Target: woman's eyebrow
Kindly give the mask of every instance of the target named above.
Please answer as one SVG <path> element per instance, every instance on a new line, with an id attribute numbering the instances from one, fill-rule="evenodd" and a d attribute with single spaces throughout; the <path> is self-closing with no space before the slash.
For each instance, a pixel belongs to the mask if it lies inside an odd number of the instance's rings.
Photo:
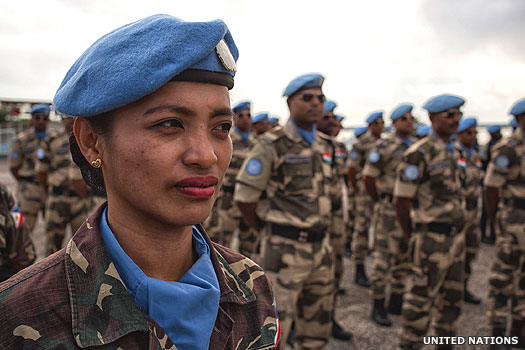
<path id="1" fill-rule="evenodd" d="M 195 114 L 193 111 L 185 107 L 176 105 L 160 105 L 162 106 L 157 106 L 150 108 L 143 113 L 144 116 L 160 112 L 166 111 L 173 112 L 187 116 L 194 116 Z"/>

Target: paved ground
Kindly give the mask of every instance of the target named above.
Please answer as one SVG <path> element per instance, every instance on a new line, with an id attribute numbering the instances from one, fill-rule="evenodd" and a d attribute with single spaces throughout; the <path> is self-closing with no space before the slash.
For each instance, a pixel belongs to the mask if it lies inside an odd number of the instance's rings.
<path id="1" fill-rule="evenodd" d="M 343 287 L 347 289 L 347 294 L 338 299 L 336 317 L 344 328 L 353 331 L 354 337 L 352 342 L 341 342 L 333 340 L 328 345 L 327 350 L 368 349 L 385 350 L 396 349 L 400 324 L 398 316 L 392 317 L 393 326 L 389 328 L 377 327 L 370 318 L 371 307 L 369 290 L 353 284 L 354 265 L 349 259 L 345 258 L 345 272 L 343 278 Z M 465 305 L 459 323 L 459 336 L 491 336 L 491 331 L 488 325 L 487 310 L 488 279 L 495 252 L 493 247 L 482 244 L 479 255 L 473 267 L 473 274 L 469 285 L 472 292 L 483 299 L 483 303 L 479 306 Z M 43 258 L 46 237 L 45 239 L 43 220 L 40 216 L 37 225 L 32 235 L 37 251 L 37 257 Z M 0 160 L 0 181 L 14 190 L 15 186 L 15 181 L 9 173 L 6 160 Z M 464 349 L 488 349 L 488 346 L 478 346 L 466 345 L 457 348 Z M 367 262 L 367 271 L 370 276 L 372 259 L 368 257 Z"/>

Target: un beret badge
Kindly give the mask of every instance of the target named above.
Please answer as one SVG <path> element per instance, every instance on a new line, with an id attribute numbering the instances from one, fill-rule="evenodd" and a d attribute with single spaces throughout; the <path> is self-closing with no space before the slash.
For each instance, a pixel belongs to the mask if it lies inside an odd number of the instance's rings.
<path id="1" fill-rule="evenodd" d="M 236 64 L 234 59 L 224 39 L 223 39 L 217 44 L 216 49 L 216 51 L 219 58 L 225 68 L 230 71 L 234 72 L 238 71 L 236 69 Z"/>

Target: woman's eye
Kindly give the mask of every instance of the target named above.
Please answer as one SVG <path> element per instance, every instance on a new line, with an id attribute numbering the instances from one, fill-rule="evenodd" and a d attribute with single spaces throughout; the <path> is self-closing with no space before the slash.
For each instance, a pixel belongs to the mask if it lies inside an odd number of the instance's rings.
<path id="1" fill-rule="evenodd" d="M 170 120 L 166 120 L 156 125 L 164 127 L 168 127 L 172 128 L 173 127 L 178 128 L 182 128 L 183 127 L 182 122 L 176 119 L 168 119 Z"/>
<path id="2" fill-rule="evenodd" d="M 229 132 L 232 126 L 232 124 L 230 123 L 222 123 L 220 124 L 213 129 L 226 132 Z"/>

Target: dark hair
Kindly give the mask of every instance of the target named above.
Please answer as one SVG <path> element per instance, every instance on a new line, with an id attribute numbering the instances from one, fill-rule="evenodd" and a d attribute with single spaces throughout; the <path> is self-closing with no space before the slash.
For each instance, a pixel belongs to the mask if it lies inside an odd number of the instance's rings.
<path id="1" fill-rule="evenodd" d="M 94 168 L 84 157 L 79 147 L 74 134 L 69 137 L 70 149 L 74 163 L 80 168 L 83 178 L 87 185 L 91 187 L 96 191 L 101 193 L 106 194 L 105 185 L 102 170 L 101 168 Z M 95 133 L 101 135 L 108 135 L 111 130 L 111 126 L 112 116 L 111 112 L 104 113 L 87 118 L 90 125 Z"/>

